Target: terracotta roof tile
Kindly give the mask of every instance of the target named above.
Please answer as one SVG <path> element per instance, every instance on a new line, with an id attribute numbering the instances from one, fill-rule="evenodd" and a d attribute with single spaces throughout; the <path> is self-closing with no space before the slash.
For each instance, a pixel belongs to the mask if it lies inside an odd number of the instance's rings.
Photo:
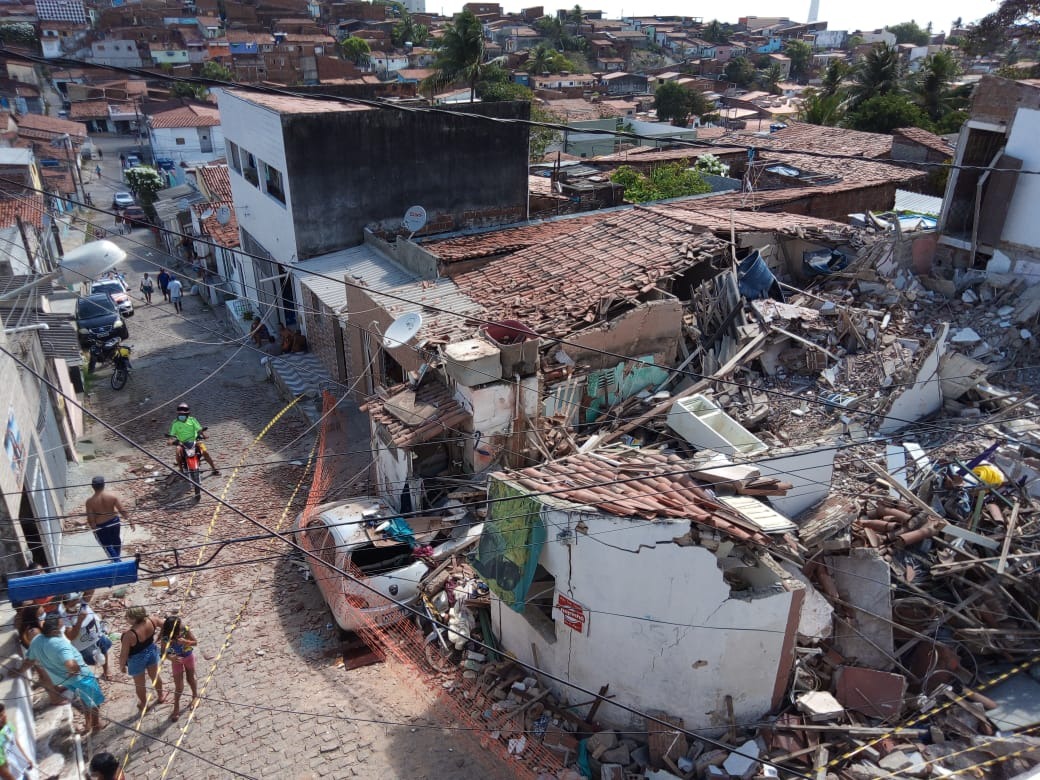
<path id="1" fill-rule="evenodd" d="M 208 236 L 217 243 L 226 248 L 236 248 L 240 246 L 240 241 L 237 218 L 233 204 L 230 200 L 224 201 L 216 200 L 206 203 L 193 204 L 192 208 L 199 216 L 200 227 L 203 234 Z M 205 219 L 201 216 L 208 211 L 214 211 L 221 206 L 227 206 L 230 210 L 230 219 L 228 223 L 221 225 L 214 214 Z"/>
<path id="2" fill-rule="evenodd" d="M 395 447 L 404 447 L 425 442 L 442 435 L 457 435 L 460 427 L 466 425 L 470 416 L 454 397 L 453 392 L 440 382 L 427 381 L 415 392 L 403 384 L 391 389 L 387 398 L 370 400 L 360 408 L 368 412 L 372 420 L 383 428 Z"/>
<path id="3" fill-rule="evenodd" d="M 7 228 L 17 224 L 17 218 L 21 217 L 23 221 L 28 222 L 37 228 L 42 229 L 45 210 L 43 194 L 32 193 L 20 198 L 0 200 L 0 228 Z"/>
<path id="4" fill-rule="evenodd" d="M 698 234 L 684 222 L 640 208 L 599 213 L 588 222 L 571 221 L 569 225 L 552 224 L 557 233 L 551 238 L 452 277 L 463 294 L 484 306 L 493 319 L 516 319 L 548 337 L 563 337 L 603 317 L 607 309 L 618 302 L 638 302 L 661 281 L 678 275 L 687 269 L 723 256 L 726 243 L 707 233 Z"/>
<path id="5" fill-rule="evenodd" d="M 228 169 L 228 165 L 208 165 L 200 167 L 196 170 L 201 177 L 203 186 L 210 198 L 216 201 L 229 202 L 233 200 Z"/>
<path id="6" fill-rule="evenodd" d="M 748 131 L 738 131 L 728 134 L 723 139 L 730 138 L 737 143 L 753 145 L 758 148 L 776 148 L 788 150 L 823 152 L 834 154 L 856 155 L 871 158 L 887 157 L 891 151 L 892 137 L 888 135 L 789 121 L 786 127 L 776 132 L 761 134 Z"/>
<path id="7" fill-rule="evenodd" d="M 941 137 L 922 128 L 910 127 L 894 129 L 893 134 L 900 136 L 938 152 L 952 156 L 955 149 Z"/>
<path id="8" fill-rule="evenodd" d="M 705 147 L 688 146 L 674 149 L 657 149 L 649 147 L 639 147 L 616 153 L 601 156 L 593 158 L 592 162 L 642 163 L 651 162 L 668 162 L 692 159 L 708 154 L 718 155 L 735 154 L 746 155 L 746 150 L 742 148 L 721 146 Z"/>
<path id="9" fill-rule="evenodd" d="M 81 142 L 87 138 L 87 129 L 85 124 L 60 118 L 36 114 L 24 114 L 15 118 L 19 135 L 29 138 L 48 140 L 67 133 L 76 141 Z"/>
<path id="10" fill-rule="evenodd" d="M 204 106 L 191 104 L 155 113 L 150 116 L 151 127 L 160 129 L 169 128 L 200 127 L 220 126 L 220 116 L 219 109 L 215 106 Z"/>
<path id="11" fill-rule="evenodd" d="M 794 167 L 804 171 L 826 176 L 837 177 L 846 182 L 892 181 L 897 182 L 907 182 L 921 178 L 925 174 L 919 169 L 906 167 L 883 161 L 871 159 L 852 159 L 845 157 L 830 157 L 822 155 L 806 154 L 771 151 L 764 151 L 756 158 L 763 163 L 775 162 Z"/>
<path id="12" fill-rule="evenodd" d="M 423 247 L 447 263 L 499 256 L 550 241 L 560 235 L 574 231 L 585 225 L 591 224 L 603 218 L 601 214 L 568 218 L 452 238 L 424 242 Z"/>
<path id="13" fill-rule="evenodd" d="M 602 450 L 595 453 L 581 454 L 514 471 L 498 472 L 494 476 L 514 483 L 534 493 L 552 493 L 543 499 L 550 503 L 560 501 L 584 507 L 592 506 L 614 516 L 647 519 L 687 519 L 716 528 L 736 538 L 768 544 L 769 538 L 738 513 L 714 499 L 699 483 L 683 471 L 694 470 L 693 464 L 674 455 L 669 456 L 655 451 L 633 450 Z"/>
<path id="14" fill-rule="evenodd" d="M 108 102 L 104 100 L 90 100 L 72 103 L 69 110 L 69 115 L 71 119 L 75 120 L 86 119 L 84 120 L 109 118 Z"/>

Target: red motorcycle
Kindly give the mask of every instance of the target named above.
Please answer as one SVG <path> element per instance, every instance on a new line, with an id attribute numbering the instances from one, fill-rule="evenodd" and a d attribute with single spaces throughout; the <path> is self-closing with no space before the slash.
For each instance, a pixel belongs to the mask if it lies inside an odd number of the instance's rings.
<path id="1" fill-rule="evenodd" d="M 193 440 L 186 442 L 173 442 L 178 448 L 181 473 L 187 477 L 190 483 L 194 485 L 195 501 L 201 500 L 201 477 L 200 462 L 202 456 L 198 441 Z M 205 427 L 200 430 L 200 438 L 204 438 Z"/>

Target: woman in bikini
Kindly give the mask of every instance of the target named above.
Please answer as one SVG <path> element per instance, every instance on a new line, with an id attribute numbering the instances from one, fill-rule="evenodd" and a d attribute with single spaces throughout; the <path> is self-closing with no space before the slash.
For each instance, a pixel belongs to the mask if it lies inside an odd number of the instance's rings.
<path id="1" fill-rule="evenodd" d="M 146 672 L 159 696 L 158 703 L 165 703 L 168 694 L 163 691 L 162 681 L 159 675 L 159 647 L 155 639 L 156 631 L 162 627 L 162 623 L 159 619 L 149 615 L 144 607 L 137 606 L 126 609 L 126 618 L 131 624 L 121 637 L 121 668 L 124 673 L 129 673 L 133 678 L 138 699 L 138 710 L 143 712 L 147 702 L 147 692 L 145 678 Z"/>
<path id="2" fill-rule="evenodd" d="M 161 633 L 161 638 L 164 655 L 171 659 L 174 684 L 174 698 L 173 711 L 170 716 L 171 721 L 177 721 L 180 714 L 180 703 L 186 678 L 192 694 L 191 704 L 195 703 L 198 698 L 194 651 L 197 641 L 190 629 L 176 616 L 168 616 L 164 622 Z"/>

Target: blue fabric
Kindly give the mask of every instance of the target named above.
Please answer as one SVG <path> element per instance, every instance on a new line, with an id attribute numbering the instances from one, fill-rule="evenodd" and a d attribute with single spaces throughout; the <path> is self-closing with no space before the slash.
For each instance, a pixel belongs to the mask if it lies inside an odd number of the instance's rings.
<path id="1" fill-rule="evenodd" d="M 412 549 L 416 546 L 417 542 L 413 531 L 406 521 L 398 516 L 389 521 L 389 527 L 383 531 L 384 535 L 389 538 L 400 543 L 407 543 Z"/>
<path id="2" fill-rule="evenodd" d="M 50 677 L 54 684 L 71 690 L 79 701 L 88 707 L 98 707 L 105 700 L 93 672 L 87 665 L 80 653 L 65 636 L 47 637 L 41 634 L 33 639 L 26 654 L 28 658 L 40 664 Z M 74 660 L 79 668 L 79 674 L 71 674 L 65 665 L 68 660 Z"/>
<path id="3" fill-rule="evenodd" d="M 99 544 L 104 548 L 106 553 L 113 562 L 118 562 L 120 559 L 121 548 L 120 525 L 119 517 L 117 516 L 94 527 L 94 534 Z"/>
<path id="4" fill-rule="evenodd" d="M 159 650 L 157 645 L 154 643 L 140 652 L 129 657 L 127 664 L 128 671 L 131 676 L 135 676 L 144 673 L 149 666 L 158 665 L 159 661 Z"/>

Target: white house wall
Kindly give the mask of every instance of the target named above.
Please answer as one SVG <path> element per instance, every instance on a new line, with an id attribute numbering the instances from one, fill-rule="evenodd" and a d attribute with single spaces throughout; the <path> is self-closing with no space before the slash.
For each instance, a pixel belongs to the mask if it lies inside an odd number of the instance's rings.
<path id="1" fill-rule="evenodd" d="M 284 205 L 249 182 L 229 164 L 229 173 L 236 215 L 240 226 L 261 244 L 278 263 L 289 264 L 296 260 L 296 238 L 292 215 L 292 206 L 281 119 L 277 112 L 255 105 L 227 92 L 221 92 L 219 99 L 223 136 L 226 141 L 233 141 L 242 149 L 278 169 L 283 174 L 286 201 Z"/>
<path id="2" fill-rule="evenodd" d="M 714 553 L 700 546 L 678 546 L 671 541 L 689 531 L 689 521 L 645 521 L 544 509 L 547 538 L 539 563 L 555 577 L 557 592 L 574 600 L 588 610 L 584 633 L 579 633 L 555 619 L 555 641 L 550 641 L 525 618 L 494 599 L 492 613 L 503 647 L 518 658 L 592 691 L 607 683 L 616 699 L 640 710 L 658 709 L 683 718 L 688 729 L 724 728 L 727 721 L 726 695 L 732 697 L 736 722 L 753 721 L 771 710 L 787 679 L 802 593 L 797 583 L 790 592 L 779 585 L 752 598 L 732 596 Z M 632 724 L 628 713 L 605 702 L 596 717 L 617 728 Z M 588 533 L 576 532 L 569 546 L 556 538 L 561 529 L 572 528 L 581 519 Z M 581 692 L 563 691 L 572 702 L 588 699 Z M 761 569 L 754 578 L 775 577 L 771 570 Z M 727 566 L 740 562 L 728 558 Z M 537 663 L 531 649 L 537 647 Z"/>
<path id="3" fill-rule="evenodd" d="M 1037 208 L 1040 201 L 1040 176 L 1020 174 L 1008 208 L 1007 215 L 1002 234 L 1002 241 L 1040 250 L 1040 223 L 1037 219 Z M 1040 169 L 1040 145 L 1036 142 L 1040 134 L 1040 110 L 1019 108 L 1013 121 L 1006 148 L 1006 154 L 1022 160 L 1022 171 L 1032 171 Z"/>
<path id="4" fill-rule="evenodd" d="M 464 447 L 464 457 L 473 472 L 480 472 L 496 460 L 500 450 L 513 447 L 502 439 L 496 441 L 493 437 L 503 437 L 511 433 L 516 415 L 516 385 L 515 380 L 474 387 L 456 386 L 455 398 L 472 416 L 472 430 L 480 435 L 480 447 L 474 447 L 475 439 L 467 440 Z M 525 420 L 532 420 L 538 416 L 538 380 L 535 375 L 521 379 L 521 403 Z M 524 427 L 534 427 L 528 423 Z"/>
<path id="5" fill-rule="evenodd" d="M 784 496 L 768 496 L 769 502 L 778 512 L 793 519 L 827 497 L 830 490 L 834 459 L 838 448 L 832 444 L 813 449 L 806 449 L 782 453 L 763 459 L 756 458 L 754 464 L 763 478 L 776 477 L 793 486 Z"/>
<path id="6" fill-rule="evenodd" d="M 156 128 L 151 129 L 153 147 L 156 158 L 168 158 L 178 162 L 209 162 L 226 157 L 221 129 L 219 125 L 214 127 Z M 212 145 L 211 151 L 203 152 L 201 139 L 203 135 L 208 135 Z M 184 143 L 178 144 L 178 139 L 183 139 Z"/>

